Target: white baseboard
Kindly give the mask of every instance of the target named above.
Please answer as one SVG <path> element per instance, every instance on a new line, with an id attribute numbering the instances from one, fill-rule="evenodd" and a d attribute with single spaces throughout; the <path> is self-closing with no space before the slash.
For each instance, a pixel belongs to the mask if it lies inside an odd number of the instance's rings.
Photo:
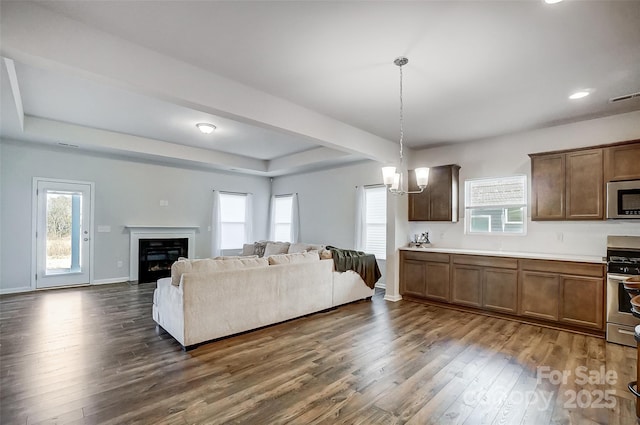
<path id="1" fill-rule="evenodd" d="M 92 284 L 93 285 L 111 284 L 114 283 L 123 283 L 129 281 L 129 277 L 127 276 L 125 277 L 114 278 L 108 279 L 98 279 L 93 281 Z"/>
<path id="2" fill-rule="evenodd" d="M 400 295 L 393 296 L 387 295 L 385 295 L 384 298 L 384 300 L 388 301 L 395 302 L 402 300 L 402 296 Z"/>
<path id="3" fill-rule="evenodd" d="M 34 291 L 33 290 L 29 285 L 28 287 L 12 288 L 4 288 L 0 289 L 0 295 L 9 294 L 28 292 Z"/>

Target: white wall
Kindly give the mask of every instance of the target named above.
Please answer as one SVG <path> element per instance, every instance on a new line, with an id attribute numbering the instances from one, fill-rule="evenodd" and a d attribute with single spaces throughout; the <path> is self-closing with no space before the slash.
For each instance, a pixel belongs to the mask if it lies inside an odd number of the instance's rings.
<path id="1" fill-rule="evenodd" d="M 383 183 L 379 163 L 372 161 L 367 161 L 353 165 L 334 168 L 333 169 L 279 177 L 274 178 L 272 187 L 273 195 L 298 193 L 300 218 L 300 240 L 306 242 L 327 244 L 342 248 L 353 249 L 355 238 L 354 228 L 355 218 L 355 196 L 356 186 Z"/>
<path id="2" fill-rule="evenodd" d="M 415 222 L 410 223 L 407 241 L 415 233 L 430 231 L 431 242 L 438 247 L 555 253 L 602 256 L 606 254 L 606 235 L 640 235 L 640 220 L 613 221 L 559 222 L 532 222 L 529 217 L 527 236 L 485 236 L 464 234 L 464 180 L 473 178 L 527 174 L 530 194 L 530 161 L 528 154 L 533 153 L 599 145 L 640 138 L 640 111 L 500 137 L 479 142 L 453 145 L 417 151 L 410 159 L 411 168 L 421 165 L 434 166 L 455 163 L 461 166 L 460 174 L 461 188 L 460 192 L 461 220 L 457 223 Z"/>
<path id="3" fill-rule="evenodd" d="M 33 177 L 42 177 L 95 182 L 95 225 L 111 225 L 111 233 L 94 233 L 94 280 L 129 279 L 129 234 L 124 225 L 190 225 L 201 226 L 196 235 L 195 253 L 198 258 L 210 256 L 211 233 L 207 230 L 211 220 L 212 189 L 254 193 L 254 231 L 256 240 L 266 238 L 270 185 L 269 178 L 211 171 L 195 170 L 132 160 L 121 159 L 69 149 L 28 144 L 20 142 L 0 141 L 0 187 L 1 219 L 0 250 L 2 254 L 0 280 L 0 292 L 13 292 L 19 290 L 28 290 L 30 286 L 32 241 L 31 234 L 32 188 Z M 169 200 L 169 207 L 159 207 L 159 200 Z M 118 260 L 123 262 L 123 268 L 116 267 Z"/>
<path id="4" fill-rule="evenodd" d="M 274 195 L 294 193 L 298 193 L 299 201 L 300 225 L 300 241 L 325 244 L 347 249 L 354 249 L 355 235 L 355 196 L 356 186 L 382 183 L 382 177 L 379 163 L 374 161 L 366 161 L 357 164 L 301 174 L 277 177 L 273 179 L 272 190 Z M 385 276 L 384 261 L 379 261 L 381 271 Z"/>

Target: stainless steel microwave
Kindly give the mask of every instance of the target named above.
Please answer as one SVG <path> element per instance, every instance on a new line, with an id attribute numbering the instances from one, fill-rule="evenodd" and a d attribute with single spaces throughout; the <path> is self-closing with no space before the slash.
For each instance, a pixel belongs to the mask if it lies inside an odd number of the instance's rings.
<path id="1" fill-rule="evenodd" d="M 631 180 L 627 181 L 611 182 L 607 183 L 607 219 L 640 219 L 640 180 Z"/>

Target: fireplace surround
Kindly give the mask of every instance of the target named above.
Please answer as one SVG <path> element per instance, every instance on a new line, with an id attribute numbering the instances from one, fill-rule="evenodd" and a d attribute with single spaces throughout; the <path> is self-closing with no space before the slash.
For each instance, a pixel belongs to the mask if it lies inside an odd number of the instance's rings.
<path id="1" fill-rule="evenodd" d="M 140 241 L 148 239 L 187 239 L 187 253 L 186 258 L 195 259 L 195 235 L 200 226 L 171 226 L 137 225 L 128 225 L 124 227 L 129 230 L 130 234 L 129 273 L 129 280 L 135 282 L 139 282 L 139 268 L 140 246 Z"/>

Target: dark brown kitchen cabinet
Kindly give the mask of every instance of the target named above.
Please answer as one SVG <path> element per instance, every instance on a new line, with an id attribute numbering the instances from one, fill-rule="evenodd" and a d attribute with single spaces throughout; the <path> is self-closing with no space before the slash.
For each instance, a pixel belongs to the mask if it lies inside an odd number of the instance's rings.
<path id="1" fill-rule="evenodd" d="M 605 148 L 604 153 L 605 182 L 640 179 L 640 139 L 622 144 Z"/>
<path id="2" fill-rule="evenodd" d="M 512 258 L 466 255 L 454 255 L 453 259 L 452 290 L 452 303 L 477 307 L 484 309 L 513 314 L 517 313 L 517 260 Z"/>
<path id="3" fill-rule="evenodd" d="M 451 301 L 456 304 L 473 306 L 474 307 L 482 307 L 482 268 L 478 266 L 459 264 L 454 264 L 453 269 L 452 292 L 452 296 Z"/>
<path id="4" fill-rule="evenodd" d="M 582 149 L 568 152 L 530 155 L 531 159 L 532 192 L 531 199 L 531 212 L 532 220 L 602 220 L 604 216 L 604 182 L 603 149 Z"/>
<path id="5" fill-rule="evenodd" d="M 408 216 L 409 221 L 447 221 L 458 222 L 458 216 L 459 172 L 460 166 L 456 165 L 448 165 L 430 168 L 428 185 L 422 193 L 408 195 Z M 418 190 L 415 181 L 415 173 L 411 169 L 409 172 L 409 190 L 413 191 Z"/>
<path id="6" fill-rule="evenodd" d="M 461 309 L 477 311 L 493 315 L 506 315 L 511 318 L 517 317 L 543 325 L 587 332 L 600 336 L 604 335 L 605 270 L 604 264 L 536 259 L 407 250 L 400 250 L 400 293 L 408 299 L 442 303 Z"/>
<path id="7" fill-rule="evenodd" d="M 603 279 L 574 276 L 561 276 L 561 291 L 560 298 L 561 300 L 559 316 L 560 321 L 573 325 L 598 329 L 604 328 L 604 298 Z"/>
<path id="8" fill-rule="evenodd" d="M 488 268 L 484 270 L 483 281 L 483 307 L 486 309 L 511 314 L 516 314 L 518 306 L 517 302 L 518 298 L 518 274 L 516 270 Z"/>
<path id="9" fill-rule="evenodd" d="M 521 260 L 520 315 L 579 327 L 600 330 L 604 330 L 604 301 L 605 297 L 604 266 L 600 264 L 567 262 L 540 260 Z"/>
<path id="10" fill-rule="evenodd" d="M 424 262 L 409 259 L 405 259 L 403 263 L 403 276 L 402 281 L 404 284 L 404 292 L 409 295 L 424 296 L 426 292 L 425 267 Z"/>
<path id="11" fill-rule="evenodd" d="M 400 291 L 402 295 L 415 296 L 428 299 L 445 302 L 449 302 L 450 286 L 450 257 L 448 254 L 436 253 L 430 253 L 410 251 L 401 251 L 400 274 Z"/>
<path id="12" fill-rule="evenodd" d="M 604 218 L 604 188 L 603 165 L 603 149 L 592 149 L 581 151 L 571 152 L 566 154 L 566 219 L 571 220 L 600 220 Z"/>
<path id="13" fill-rule="evenodd" d="M 425 265 L 425 274 L 426 286 L 425 297 L 439 301 L 448 302 L 449 300 L 449 292 L 450 287 L 449 283 L 450 279 L 450 267 L 448 263 L 426 262 Z"/>
<path id="14" fill-rule="evenodd" d="M 527 271 L 522 272 L 520 313 L 522 316 L 553 321 L 557 321 L 559 316 L 559 294 L 560 280 L 557 274 L 546 273 Z"/>
<path id="15" fill-rule="evenodd" d="M 555 155 L 532 156 L 531 159 L 532 192 L 531 197 L 531 212 L 532 220 L 561 220 L 565 218 L 565 157 L 562 153 Z"/>

